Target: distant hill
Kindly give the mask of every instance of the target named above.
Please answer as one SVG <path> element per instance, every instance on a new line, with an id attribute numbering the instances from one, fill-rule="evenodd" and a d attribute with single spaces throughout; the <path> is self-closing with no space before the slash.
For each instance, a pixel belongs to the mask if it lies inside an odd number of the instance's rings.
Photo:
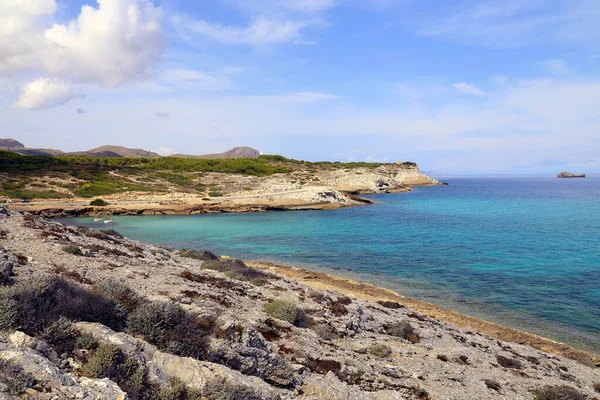
<path id="1" fill-rule="evenodd" d="M 0 139 L 0 149 L 5 150 L 11 150 L 22 149 L 26 147 L 21 143 L 13 139 L 9 138 L 5 139 Z"/>
<path id="2" fill-rule="evenodd" d="M 216 159 L 251 158 L 256 158 L 260 156 L 261 152 L 257 150 L 250 147 L 244 146 L 236 147 L 228 151 L 221 153 L 201 155 L 173 154 L 172 157 L 187 158 L 193 158 Z"/>
<path id="3" fill-rule="evenodd" d="M 86 151 L 68 153 L 67 155 L 83 155 L 87 156 L 108 157 L 144 158 L 156 158 L 161 157 L 159 154 L 149 151 L 142 149 L 136 149 L 128 148 L 121 146 L 106 145 L 99 147 Z"/>
<path id="4" fill-rule="evenodd" d="M 52 149 L 35 149 L 23 148 L 25 149 L 20 149 L 12 150 L 10 150 L 20 154 L 30 156 L 58 156 L 66 154 L 60 150 Z"/>
<path id="5" fill-rule="evenodd" d="M 33 156 L 39 155 L 50 156 L 55 156 L 64 154 L 62 151 L 53 149 L 35 149 L 27 148 L 20 142 L 10 138 L 5 139 L 0 139 L 0 150 L 5 150 L 13 152 L 24 155 Z"/>
<path id="6" fill-rule="evenodd" d="M 0 139 L 0 150 L 5 150 L 28 156 L 35 156 L 39 155 L 52 156 L 70 155 L 75 156 L 109 157 L 124 158 L 160 158 L 161 154 L 138 148 L 129 148 L 122 146 L 106 145 L 89 150 L 66 153 L 60 150 L 50 149 L 38 149 L 28 148 L 23 144 L 13 139 L 8 138 L 6 139 Z M 217 159 L 252 158 L 256 158 L 260 156 L 261 152 L 255 149 L 245 146 L 241 146 L 222 153 L 199 155 L 175 154 L 171 157 L 188 158 Z"/>

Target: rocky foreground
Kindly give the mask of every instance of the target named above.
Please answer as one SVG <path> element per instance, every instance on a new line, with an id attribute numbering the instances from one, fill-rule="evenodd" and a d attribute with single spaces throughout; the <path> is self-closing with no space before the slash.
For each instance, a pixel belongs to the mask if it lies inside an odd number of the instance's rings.
<path id="1" fill-rule="evenodd" d="M 367 301 L 331 290 L 313 288 L 275 272 L 250 268 L 241 261 L 219 258 L 210 252 L 167 249 L 129 240 L 114 232 L 69 227 L 32 215 L 25 215 L 0 208 L 0 331 L 0 398 L 63 399 L 406 399 L 592 399 L 600 396 L 600 374 L 598 357 L 591 355 L 575 360 L 466 329 L 429 317 L 398 301 Z"/>

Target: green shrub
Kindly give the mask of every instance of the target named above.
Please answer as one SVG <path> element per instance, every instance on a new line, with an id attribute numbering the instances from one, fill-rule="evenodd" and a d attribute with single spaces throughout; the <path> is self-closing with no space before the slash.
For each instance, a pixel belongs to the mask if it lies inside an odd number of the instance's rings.
<path id="1" fill-rule="evenodd" d="M 387 346 L 383 344 L 379 343 L 371 345 L 367 349 L 367 351 L 371 354 L 377 357 L 383 358 L 388 356 L 391 352 L 390 348 Z"/>
<path id="2" fill-rule="evenodd" d="M 219 380 L 207 383 L 206 387 L 203 392 L 204 396 L 211 400 L 269 400 L 269 399 L 256 392 L 253 388 L 243 385 L 231 383 L 225 380 Z"/>
<path id="3" fill-rule="evenodd" d="M 34 335 L 42 333 L 44 329 L 61 317 L 76 321 L 97 322 L 119 331 L 124 325 L 124 317 L 117 309 L 115 301 L 101 293 L 89 290 L 79 285 L 66 280 L 61 277 L 46 277 L 42 278 L 33 278 L 9 287 L 0 287 L 0 330 L 10 330 L 19 329 L 30 335 Z"/>
<path id="4" fill-rule="evenodd" d="M 202 396 L 202 392 L 198 390 L 188 388 L 185 384 L 180 381 L 176 379 L 172 379 L 169 387 L 164 387 L 159 390 L 151 400 L 196 400 L 207 399 Z"/>
<path id="5" fill-rule="evenodd" d="M 114 381 L 124 390 L 133 397 L 142 390 L 145 380 L 145 369 L 135 360 L 126 356 L 117 345 L 103 343 L 93 353 L 88 362 L 82 368 L 83 375 L 89 378 L 98 379 L 107 378 Z"/>
<path id="6" fill-rule="evenodd" d="M 45 341 L 50 344 L 57 353 L 57 354 L 70 353 L 75 347 L 80 334 L 78 330 L 74 328 L 73 323 L 65 317 L 61 317 L 57 320 L 52 322 L 47 326 L 45 327 L 40 336 Z"/>
<path id="7" fill-rule="evenodd" d="M 116 280 L 108 278 L 110 279 L 105 279 L 97 283 L 94 287 L 96 290 L 104 294 L 116 302 L 116 309 L 124 320 L 129 314 L 129 313 L 136 309 L 143 303 L 143 299 L 134 291 L 128 286 Z"/>
<path id="8" fill-rule="evenodd" d="M 98 348 L 99 344 L 99 342 L 91 335 L 86 333 L 82 333 L 77 339 L 75 346 L 76 349 L 92 350 L 92 351 Z"/>
<path id="9" fill-rule="evenodd" d="M 14 265 L 10 262 L 6 262 L 0 271 L 0 286 L 9 285 L 13 283 L 13 279 L 12 276 L 14 275 L 13 271 Z"/>
<path id="10" fill-rule="evenodd" d="M 420 339 L 414 328 L 410 323 L 406 321 L 400 322 L 395 322 L 385 327 L 386 330 L 389 335 L 402 338 L 409 341 L 414 344 L 419 343 Z"/>
<path id="11" fill-rule="evenodd" d="M 181 356 L 187 356 L 202 360 L 206 356 L 207 337 L 212 327 L 202 321 L 195 315 L 185 311 L 178 305 L 172 302 L 155 301 L 143 304 L 130 314 L 127 326 L 131 334 L 143 336 L 145 340 L 170 353 Z"/>
<path id="12" fill-rule="evenodd" d="M 500 383 L 499 383 L 496 381 L 489 379 L 484 379 L 484 382 L 487 388 L 500 392 L 502 388 Z"/>
<path id="13" fill-rule="evenodd" d="M 0 383 L 5 383 L 8 394 L 13 395 L 20 395 L 24 393 L 26 389 L 34 387 L 36 383 L 34 376 L 26 372 L 19 366 L 10 361 L 0 359 Z"/>
<path id="14" fill-rule="evenodd" d="M 584 400 L 587 398 L 575 389 L 569 386 L 563 385 L 557 385 L 555 386 L 547 385 L 543 387 L 534 391 L 534 400 Z"/>
<path id="15" fill-rule="evenodd" d="M 215 260 L 219 260 L 219 257 L 214 254 L 213 252 L 205 250 L 193 250 L 183 248 L 185 249 L 180 250 L 178 254 L 182 257 L 205 261 Z"/>
<path id="16" fill-rule="evenodd" d="M 100 206 L 100 207 L 109 205 L 109 203 L 104 200 L 97 198 L 99 199 L 95 199 L 90 202 L 90 206 Z"/>
<path id="17" fill-rule="evenodd" d="M 523 366 L 520 360 L 513 358 L 508 358 L 501 355 L 497 355 L 496 357 L 497 361 L 502 367 L 514 369 L 523 369 Z"/>
<path id="18" fill-rule="evenodd" d="M 264 285 L 268 281 L 275 278 L 274 276 L 257 269 L 249 267 L 241 260 L 235 260 L 217 261 L 210 260 L 203 262 L 201 268 L 213 270 L 225 273 L 230 278 L 244 281 L 248 281 L 258 286 Z"/>
<path id="19" fill-rule="evenodd" d="M 265 306 L 263 311 L 274 318 L 281 320 L 286 321 L 299 327 L 308 327 L 309 325 L 308 319 L 303 310 L 298 307 L 294 302 L 282 300 L 275 300 Z"/>
<path id="20" fill-rule="evenodd" d="M 73 255 L 83 256 L 83 252 L 81 250 L 79 246 L 72 244 L 68 244 L 64 246 L 63 247 L 63 251 Z"/>

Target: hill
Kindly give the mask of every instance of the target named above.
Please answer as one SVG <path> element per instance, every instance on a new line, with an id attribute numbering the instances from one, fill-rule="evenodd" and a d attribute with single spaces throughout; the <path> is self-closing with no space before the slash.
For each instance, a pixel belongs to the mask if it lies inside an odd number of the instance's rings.
<path id="1" fill-rule="evenodd" d="M 225 159 L 248 158 L 258 158 L 261 154 L 261 152 L 257 150 L 250 147 L 244 146 L 236 147 L 228 151 L 221 153 L 201 155 L 196 155 L 178 154 L 172 155 L 172 157 L 185 158 L 192 158 L 215 159 Z"/>
<path id="2" fill-rule="evenodd" d="M 138 158 L 156 158 L 161 157 L 159 154 L 149 151 L 142 149 L 129 148 L 122 146 L 105 145 L 87 151 L 68 153 L 68 155 L 83 155 L 101 157 L 115 157 Z"/>
<path id="3" fill-rule="evenodd" d="M 62 151 L 53 149 L 38 149 L 26 148 L 24 144 L 18 141 L 11 138 L 5 139 L 0 139 L 0 150 L 10 151 L 16 153 L 27 156 L 59 156 L 65 154 Z"/>
<path id="4" fill-rule="evenodd" d="M 0 149 L 5 149 L 3 150 L 10 149 L 22 149 L 26 147 L 21 143 L 13 139 L 9 138 L 5 139 L 0 139 Z"/>

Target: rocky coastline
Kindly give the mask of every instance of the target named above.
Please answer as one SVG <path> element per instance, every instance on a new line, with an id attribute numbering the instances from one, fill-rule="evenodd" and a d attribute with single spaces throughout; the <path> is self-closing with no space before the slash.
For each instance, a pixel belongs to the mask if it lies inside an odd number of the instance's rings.
<path id="1" fill-rule="evenodd" d="M 288 210 L 324 210 L 372 204 L 371 200 L 359 196 L 363 194 L 398 193 L 410 192 L 414 186 L 441 186 L 442 182 L 421 173 L 416 165 L 387 164 L 375 169 L 367 168 L 320 170 L 311 173 L 310 181 L 306 180 L 305 172 L 293 172 L 289 174 L 277 174 L 265 177 L 253 177 L 240 175 L 215 173 L 207 174 L 203 179 L 208 182 L 215 182 L 227 193 L 220 197 L 207 197 L 203 194 L 188 193 L 170 189 L 168 193 L 127 192 L 100 197 L 108 204 L 101 206 L 90 206 L 91 198 L 80 198 L 49 200 L 35 199 L 25 203 L 19 202 L 7 204 L 9 208 L 16 211 L 24 211 L 48 217 L 64 217 L 106 215 L 165 215 L 178 214 L 182 215 L 227 212 L 256 212 Z"/>
<path id="2" fill-rule="evenodd" d="M 30 214 L 0 209 L 0 393 L 0 398 L 63 399 L 143 399 L 151 389 L 153 398 L 230 399 L 542 399 L 548 393 L 568 393 L 591 399 L 600 396 L 600 357 L 559 343 L 492 324 L 407 298 L 388 290 L 296 268 L 264 264 L 250 265 L 205 251 L 177 250 L 129 240 L 116 232 L 70 227 Z"/>

